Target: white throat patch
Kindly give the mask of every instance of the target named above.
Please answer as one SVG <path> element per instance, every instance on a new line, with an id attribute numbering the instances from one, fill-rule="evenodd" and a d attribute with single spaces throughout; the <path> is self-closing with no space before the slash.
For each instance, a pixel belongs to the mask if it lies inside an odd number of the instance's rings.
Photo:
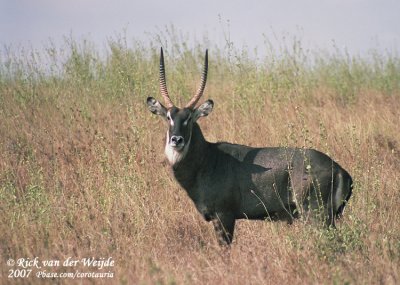
<path id="1" fill-rule="evenodd" d="M 178 152 L 174 147 L 170 146 L 169 141 L 169 131 L 167 131 L 166 141 L 165 150 L 165 154 L 171 166 L 172 166 L 181 161 L 186 155 L 188 151 L 190 142 L 191 141 L 191 137 L 190 137 L 188 142 L 185 145 L 182 151 Z"/>

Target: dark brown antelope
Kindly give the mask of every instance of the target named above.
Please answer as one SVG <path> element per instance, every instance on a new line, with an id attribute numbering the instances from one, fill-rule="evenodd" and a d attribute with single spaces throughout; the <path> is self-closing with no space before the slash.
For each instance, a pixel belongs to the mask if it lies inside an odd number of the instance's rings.
<path id="1" fill-rule="evenodd" d="M 208 67 L 208 52 L 205 53 L 205 60 L 200 87 L 194 96 L 184 108 L 178 108 L 172 103 L 167 88 L 165 74 L 163 50 L 161 48 L 160 63 L 160 75 L 159 79 L 161 94 L 165 102 L 165 106 L 152 97 L 147 98 L 147 104 L 150 111 L 164 118 L 168 125 L 165 146 L 165 153 L 177 181 L 185 190 L 206 221 L 212 221 L 221 244 L 231 244 L 236 219 L 257 219 L 286 220 L 290 222 L 301 215 L 306 216 L 316 212 L 322 213 L 322 222 L 329 226 L 335 226 L 335 219 L 341 217 L 344 207 L 352 194 L 352 178 L 342 167 L 325 154 L 313 149 L 278 147 L 255 148 L 247 146 L 223 142 L 213 143 L 206 141 L 199 126 L 196 122 L 199 118 L 209 115 L 213 109 L 213 100 L 208 100 L 196 108 L 197 103 L 203 94 L 206 83 Z"/>

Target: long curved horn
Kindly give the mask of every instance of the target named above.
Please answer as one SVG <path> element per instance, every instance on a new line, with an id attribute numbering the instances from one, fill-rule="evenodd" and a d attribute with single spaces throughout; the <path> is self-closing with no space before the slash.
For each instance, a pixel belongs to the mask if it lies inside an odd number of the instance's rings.
<path id="1" fill-rule="evenodd" d="M 201 84 L 197 92 L 191 100 L 187 103 L 186 108 L 194 108 L 197 103 L 203 94 L 206 84 L 207 79 L 208 67 L 208 50 L 207 48 L 205 55 L 205 60 L 202 74 L 201 83 Z"/>
<path id="2" fill-rule="evenodd" d="M 160 61 L 160 74 L 159 78 L 160 90 L 161 94 L 164 99 L 165 103 L 167 109 L 172 108 L 174 105 L 172 101 L 169 96 L 166 83 L 165 70 L 164 59 L 163 50 L 161 46 Z"/>

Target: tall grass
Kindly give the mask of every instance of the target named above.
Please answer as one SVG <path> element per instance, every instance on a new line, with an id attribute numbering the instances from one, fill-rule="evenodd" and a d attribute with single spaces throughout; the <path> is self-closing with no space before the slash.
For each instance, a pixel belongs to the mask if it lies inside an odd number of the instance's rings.
<path id="1" fill-rule="evenodd" d="M 276 49 L 267 43 L 263 57 L 256 59 L 245 49 L 237 49 L 232 43 L 223 48 L 212 46 L 206 40 L 189 47 L 174 30 L 154 37 L 148 44 L 136 41 L 130 44 L 124 36 L 109 40 L 106 50 L 101 50 L 89 41 L 66 38 L 64 47 L 59 48 L 50 42 L 39 51 L 5 48 L 1 54 L 0 76 L 0 243 L 2 282 L 27 283 L 27 279 L 8 280 L 7 259 L 29 258 L 54 259 L 97 257 L 113 257 L 117 265 L 111 269 L 115 274 L 111 282 L 117 284 L 229 284 L 275 284 L 279 282 L 299 284 L 395 284 L 400 282 L 399 270 L 400 256 L 399 196 L 400 132 L 399 126 L 400 92 L 400 60 L 398 55 L 373 51 L 366 57 L 354 56 L 338 49 L 332 52 L 304 50 L 299 40 L 288 41 Z M 164 125 L 148 112 L 144 102 L 147 96 L 158 97 L 158 55 L 161 43 L 165 48 L 168 86 L 174 102 L 182 106 L 198 88 L 204 49 L 210 48 L 210 73 L 205 95 L 216 102 L 215 113 L 200 122 L 208 141 L 223 140 L 255 146 L 292 146 L 317 148 L 330 155 L 353 175 L 355 183 L 354 194 L 336 231 L 329 231 L 298 222 L 290 226 L 283 223 L 239 221 L 232 249 L 226 251 L 218 247 L 212 229 L 198 214 L 184 192 L 171 177 L 163 156 Z M 30 276 L 29 283 L 68 283 L 70 279 L 40 279 Z M 109 279 L 86 279 L 84 283 L 99 282 L 109 284 Z M 71 269 L 62 267 L 47 269 L 51 272 L 66 272 Z M 77 266 L 82 272 L 88 269 Z"/>

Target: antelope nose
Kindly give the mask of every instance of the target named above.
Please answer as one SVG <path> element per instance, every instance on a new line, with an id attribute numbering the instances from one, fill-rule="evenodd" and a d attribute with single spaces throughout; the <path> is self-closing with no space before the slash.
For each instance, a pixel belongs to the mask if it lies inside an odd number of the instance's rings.
<path id="1" fill-rule="evenodd" d="M 181 136 L 172 136 L 171 139 L 171 143 L 175 145 L 179 145 L 183 143 L 184 141 L 183 137 Z"/>

